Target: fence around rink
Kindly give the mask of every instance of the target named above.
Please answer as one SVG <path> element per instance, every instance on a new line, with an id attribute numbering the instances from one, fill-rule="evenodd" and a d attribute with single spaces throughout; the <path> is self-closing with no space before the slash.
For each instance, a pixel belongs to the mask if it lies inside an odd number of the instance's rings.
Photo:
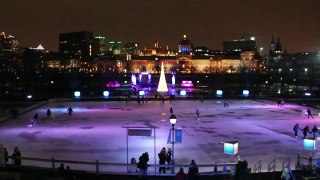
<path id="1" fill-rule="evenodd" d="M 21 159 L 22 162 L 22 166 L 42 167 L 49 168 L 55 170 L 61 165 L 59 164 L 64 164 L 64 167 L 69 166 L 73 170 L 79 170 L 92 173 L 96 173 L 97 175 L 102 174 L 138 174 L 137 164 L 115 163 L 111 163 L 101 162 L 97 160 L 95 161 L 86 161 L 64 160 L 52 158 L 50 159 L 43 158 L 23 157 L 15 157 L 15 159 Z M 232 175 L 235 173 L 236 165 L 238 163 L 215 163 L 211 164 L 198 164 L 199 172 L 200 175 L 211 175 L 228 174 Z M 185 172 L 188 173 L 186 168 L 190 168 L 190 164 L 161 165 L 161 164 L 148 164 L 148 169 L 147 173 L 150 175 L 159 175 L 159 167 L 171 168 L 175 168 L 175 173 L 177 173 L 181 167 L 185 168 Z M 272 159 L 267 165 L 268 167 L 265 172 L 282 171 L 284 167 L 290 167 L 290 158 L 283 160 L 281 169 L 276 169 L 276 159 Z M 262 173 L 262 161 L 260 160 L 253 164 L 252 170 L 250 169 L 252 173 Z M 300 164 L 302 165 L 307 159 L 310 165 L 310 157 L 301 156 Z M 9 156 L 7 157 L 12 160 L 10 161 L 14 167 L 14 156 Z M 167 174 L 160 174 L 166 176 L 172 176 L 171 171 L 167 171 Z M 311 160 L 316 160 L 320 159 L 320 158 L 314 158 Z"/>

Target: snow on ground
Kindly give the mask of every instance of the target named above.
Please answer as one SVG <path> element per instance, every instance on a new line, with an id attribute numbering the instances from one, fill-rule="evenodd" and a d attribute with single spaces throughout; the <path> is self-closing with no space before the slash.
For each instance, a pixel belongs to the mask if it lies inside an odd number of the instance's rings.
<path id="1" fill-rule="evenodd" d="M 6 146 L 10 155 L 15 146 L 19 147 L 23 156 L 27 157 L 48 158 L 85 161 L 96 161 L 110 163 L 127 163 L 126 127 L 156 127 L 156 154 L 160 151 L 162 147 L 171 148 L 171 144 L 167 144 L 168 133 L 171 127 L 169 120 L 169 108 L 173 106 L 173 111 L 177 118 L 177 123 L 175 127 L 183 129 L 183 143 L 175 145 L 175 152 L 176 164 L 189 164 L 192 158 L 199 164 L 209 164 L 227 162 L 231 162 L 231 156 L 223 153 L 223 141 L 239 141 L 239 153 L 235 156 L 248 161 L 250 167 L 259 160 L 262 160 L 262 169 L 266 172 L 267 164 L 275 157 L 277 161 L 277 170 L 281 170 L 283 161 L 291 157 L 291 166 L 293 170 L 298 151 L 305 155 L 312 154 L 319 157 L 319 152 L 308 151 L 303 148 L 302 132 L 299 133 L 300 138 L 296 139 L 293 132 L 293 126 L 298 122 L 301 129 L 307 125 L 311 130 L 314 125 L 320 125 L 318 115 L 313 119 L 307 119 L 306 111 L 307 107 L 287 103 L 284 107 L 278 107 L 276 102 L 258 100 L 229 100 L 230 107 L 223 107 L 223 101 L 218 100 L 194 101 L 178 100 L 171 104 L 167 101 L 164 105 L 158 101 L 149 101 L 139 107 L 134 100 L 128 103 L 111 101 L 85 102 L 54 102 L 26 113 L 13 120 L 0 123 L 0 144 Z M 137 160 L 143 152 L 148 152 L 150 156 L 150 164 L 158 163 L 158 159 L 154 159 L 154 137 L 128 136 L 129 161 L 134 156 Z M 39 113 L 39 123 L 34 127 L 28 126 L 35 112 Z M 54 116 L 53 118 L 46 118 L 46 112 L 49 107 Z M 67 115 L 67 109 L 70 105 L 74 110 L 72 116 Z M 197 120 L 196 107 L 200 112 L 200 120 Z M 310 109 L 315 113 L 316 109 Z"/>

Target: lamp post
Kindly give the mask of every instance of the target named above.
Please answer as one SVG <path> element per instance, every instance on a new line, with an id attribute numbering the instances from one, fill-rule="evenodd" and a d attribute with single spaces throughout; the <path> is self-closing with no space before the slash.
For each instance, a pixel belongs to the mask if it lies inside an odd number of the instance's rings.
<path id="1" fill-rule="evenodd" d="M 171 131 L 171 135 L 172 151 L 172 157 L 171 164 L 173 165 L 175 165 L 174 151 L 175 137 L 175 127 L 174 127 L 176 123 L 177 119 L 175 115 L 173 114 L 172 114 L 169 119 L 172 126 Z M 175 174 L 175 167 L 173 166 L 171 169 L 171 174 Z"/>

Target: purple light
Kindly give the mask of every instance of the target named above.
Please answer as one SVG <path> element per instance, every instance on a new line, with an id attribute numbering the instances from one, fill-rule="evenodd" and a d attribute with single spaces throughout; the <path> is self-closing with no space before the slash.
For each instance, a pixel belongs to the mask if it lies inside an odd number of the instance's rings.
<path id="1" fill-rule="evenodd" d="M 192 81 L 187 81 L 183 80 L 181 84 L 181 87 L 193 87 Z"/>
<path id="2" fill-rule="evenodd" d="M 27 95 L 27 98 L 30 99 L 32 98 L 32 95 Z"/>
<path id="3" fill-rule="evenodd" d="M 311 93 L 306 92 L 305 95 L 306 96 L 311 96 Z"/>

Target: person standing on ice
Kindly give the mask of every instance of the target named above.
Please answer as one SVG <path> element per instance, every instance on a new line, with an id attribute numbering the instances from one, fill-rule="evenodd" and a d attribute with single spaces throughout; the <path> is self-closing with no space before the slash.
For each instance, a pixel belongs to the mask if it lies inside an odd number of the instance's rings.
<path id="1" fill-rule="evenodd" d="M 197 109 L 196 110 L 196 114 L 199 121 L 200 115 L 199 110 Z"/>
<path id="2" fill-rule="evenodd" d="M 73 111 L 73 110 L 70 106 L 67 111 L 69 114 L 70 117 L 71 115 Z"/>
<path id="3" fill-rule="evenodd" d="M 298 132 L 300 129 L 298 122 L 297 125 L 296 123 L 293 129 L 295 134 L 296 139 L 297 138 Z"/>

